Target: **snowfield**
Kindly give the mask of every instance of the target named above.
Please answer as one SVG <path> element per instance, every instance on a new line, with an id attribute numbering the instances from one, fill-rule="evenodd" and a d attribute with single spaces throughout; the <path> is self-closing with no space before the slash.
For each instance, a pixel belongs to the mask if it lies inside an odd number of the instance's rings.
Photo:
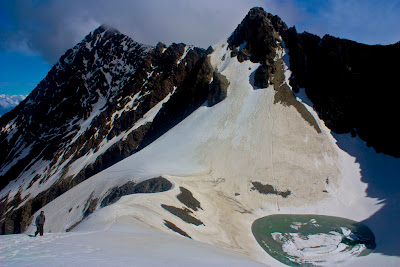
<path id="1" fill-rule="evenodd" d="M 146 228 L 133 227 L 128 218 L 122 218 L 119 222 L 114 224 L 112 228 L 105 232 L 90 232 L 56 233 L 46 234 L 42 237 L 31 237 L 27 235 L 9 235 L 0 237 L 0 266 L 7 266 L 264 266 L 264 265 L 239 254 L 182 237 L 173 236 Z"/>
<path id="2" fill-rule="evenodd" d="M 260 263 L 273 266 L 284 265 L 268 255 L 257 243 L 251 232 L 251 225 L 258 218 L 273 214 L 315 214 L 337 216 L 359 221 L 367 220 L 385 206 L 381 199 L 367 196 L 367 184 L 362 181 L 360 165 L 356 158 L 339 148 L 337 141 L 316 114 L 303 93 L 297 95 L 316 120 L 322 132 L 318 133 L 293 107 L 274 102 L 275 91 L 273 87 L 254 89 L 250 78 L 259 65 L 247 61 L 242 63 L 231 57 L 227 42 L 223 41 L 213 47 L 214 51 L 210 57 L 212 65 L 224 75 L 230 83 L 227 98 L 213 107 L 202 106 L 183 121 L 144 149 L 83 182 L 42 208 L 46 213 L 45 237 L 31 238 L 24 235 L 0 236 L 0 260 L 3 265 L 57 265 L 61 261 L 66 265 L 121 265 L 138 266 L 179 265 L 210 266 L 214 265 L 235 266 L 251 266 Z M 160 175 L 174 184 L 171 190 L 159 193 L 126 195 L 110 206 L 100 208 L 100 203 L 111 189 L 131 181 L 137 183 Z M 324 258 L 326 265 L 335 263 L 328 260 L 339 254 L 353 266 L 384 265 L 400 265 L 400 257 L 376 253 L 356 258 L 353 253 L 342 254 L 334 249 L 335 254 Z M 176 198 L 182 188 L 188 189 L 202 207 L 194 211 Z M 191 216 L 200 221 L 199 225 L 186 222 L 161 206 L 166 205 L 189 210 Z M 86 206 L 92 199 L 98 199 L 97 210 L 68 233 L 62 233 L 81 220 Z M 271 186 L 277 192 L 291 192 L 285 198 L 277 193 L 262 194 L 255 187 L 254 182 Z M 374 231 L 374 225 L 368 225 L 376 235 L 377 247 L 386 242 L 387 231 Z M 191 237 L 194 241 L 185 238 L 165 226 L 165 221 L 171 222 Z M 287 62 L 286 52 L 283 47 L 277 54 Z M 290 72 L 286 64 L 285 73 L 287 83 Z M 34 226 L 30 226 L 25 233 L 34 233 Z M 393 160 L 393 166 L 399 166 L 399 160 Z M 399 246 L 393 242 L 389 246 Z M 399 213 L 393 217 L 399 219 Z"/>

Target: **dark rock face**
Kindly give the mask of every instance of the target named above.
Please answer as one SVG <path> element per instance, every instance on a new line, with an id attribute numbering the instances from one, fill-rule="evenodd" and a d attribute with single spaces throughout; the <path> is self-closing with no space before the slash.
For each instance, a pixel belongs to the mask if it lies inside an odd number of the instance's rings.
<path id="1" fill-rule="evenodd" d="M 119 187 L 115 187 L 111 189 L 111 190 L 103 199 L 100 206 L 103 207 L 110 205 L 114 203 L 119 200 L 122 196 L 126 195 L 133 194 L 135 190 L 135 183 L 131 181 Z"/>
<path id="2" fill-rule="evenodd" d="M 183 236 L 187 237 L 191 239 L 191 237 L 184 231 L 179 228 L 174 224 L 171 222 L 167 220 L 164 220 L 164 225 L 173 231 L 178 233 L 182 235 Z"/>
<path id="3" fill-rule="evenodd" d="M 256 72 L 255 79 L 255 86 L 262 88 L 266 88 L 269 83 L 269 79 L 273 71 L 271 67 L 273 64 L 276 53 L 277 43 L 279 36 L 276 31 L 272 22 L 271 21 L 272 15 L 268 14 L 261 8 L 253 8 L 235 30 L 228 40 L 229 47 L 232 51 L 231 56 L 237 56 L 238 61 L 242 62 L 246 60 L 250 60 L 255 63 L 261 63 L 261 65 Z"/>
<path id="4" fill-rule="evenodd" d="M 270 67 L 264 64 L 260 66 L 259 66 L 255 72 L 254 75 L 254 86 L 257 88 L 266 88 L 269 86 L 270 76 Z"/>
<path id="5" fill-rule="evenodd" d="M 161 207 L 168 211 L 174 215 L 178 217 L 187 223 L 197 225 L 195 226 L 203 225 L 203 222 L 192 216 L 190 214 L 194 213 L 193 212 L 186 208 L 179 208 L 172 206 L 162 204 Z"/>
<path id="6" fill-rule="evenodd" d="M 183 187 L 180 187 L 181 192 L 177 195 L 177 199 L 186 206 L 194 211 L 197 211 L 198 209 L 202 209 L 199 201 L 193 197 L 193 195 L 190 191 Z"/>
<path id="7" fill-rule="evenodd" d="M 158 178 L 154 178 L 146 180 L 136 185 L 134 189 L 134 193 L 154 193 L 163 192 L 171 189 L 172 185 L 168 180 L 162 177 L 156 177 Z"/>
<path id="8" fill-rule="evenodd" d="M 283 191 L 279 191 L 275 189 L 272 185 L 266 184 L 265 185 L 260 183 L 261 182 L 252 182 L 253 186 L 251 189 L 252 190 L 256 190 L 261 194 L 270 194 L 279 195 L 284 198 L 287 198 L 291 193 L 291 191 L 289 190 Z"/>
<path id="9" fill-rule="evenodd" d="M 217 104 L 223 100 L 227 97 L 227 91 L 229 84 L 229 83 L 225 76 L 215 71 L 213 73 L 213 80 L 211 84 L 210 85 L 210 92 L 208 96 L 208 106 L 213 106 Z"/>
<path id="10" fill-rule="evenodd" d="M 244 19 L 234 32 L 228 39 L 229 47 L 233 52 L 234 57 L 237 53 L 238 60 L 241 62 L 248 59 L 256 63 L 261 63 L 270 64 L 274 61 L 275 53 L 274 49 L 277 47 L 277 41 L 279 41 L 279 36 L 276 32 L 283 31 L 288 27 L 277 17 L 265 12 L 262 8 L 252 8 Z M 247 43 L 239 52 L 236 47 L 240 47 L 243 43 Z"/>
<path id="11" fill-rule="evenodd" d="M 197 209 L 202 209 L 199 201 L 195 198 L 194 198 L 192 193 L 187 189 L 183 187 L 180 187 L 180 193 L 177 195 L 177 199 L 188 208 L 180 208 L 164 204 L 160 205 L 166 210 L 179 218 L 187 223 L 197 225 L 195 226 L 204 225 L 204 223 L 190 214 L 194 212 L 199 210 Z M 184 236 L 191 238 L 188 234 L 179 228 L 174 224 L 164 219 L 165 223 L 165 226 L 174 231 Z"/>
<path id="12" fill-rule="evenodd" d="M 397 126 L 394 122 L 395 114 L 400 114 L 400 106 L 398 102 L 400 95 L 395 77 L 397 77 L 397 69 L 391 66 L 400 60 L 400 43 L 385 46 L 379 45 L 366 45 L 343 39 L 332 37 L 327 35 L 322 38 L 308 33 L 298 34 L 295 28 L 290 28 L 283 36 L 289 51 L 291 68 L 293 72 L 291 83 L 294 90 L 304 88 L 307 95 L 313 103 L 316 110 L 329 128 L 338 133 L 357 133 L 370 146 L 374 147 L 377 152 L 382 152 L 395 157 L 400 157 L 400 142 Z"/>

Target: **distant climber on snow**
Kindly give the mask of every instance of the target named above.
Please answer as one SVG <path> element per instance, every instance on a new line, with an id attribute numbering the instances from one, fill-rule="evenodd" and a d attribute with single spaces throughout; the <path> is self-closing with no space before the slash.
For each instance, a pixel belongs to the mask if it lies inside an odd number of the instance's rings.
<path id="1" fill-rule="evenodd" d="M 45 222 L 45 218 L 44 211 L 40 211 L 42 212 L 37 216 L 35 221 L 37 229 L 35 233 L 35 235 L 36 237 L 39 232 L 41 237 L 42 235 L 43 237 L 43 230 L 44 232 L 43 227 Z"/>

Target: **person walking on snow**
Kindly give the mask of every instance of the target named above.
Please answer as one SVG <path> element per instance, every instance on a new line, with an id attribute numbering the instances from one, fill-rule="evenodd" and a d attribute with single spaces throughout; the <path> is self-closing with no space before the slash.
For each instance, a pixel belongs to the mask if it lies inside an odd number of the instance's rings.
<path id="1" fill-rule="evenodd" d="M 35 238 L 39 232 L 41 237 L 42 235 L 43 237 L 43 227 L 45 222 L 45 218 L 44 211 L 41 211 L 40 215 L 37 216 L 35 221 L 37 229 L 35 233 Z"/>

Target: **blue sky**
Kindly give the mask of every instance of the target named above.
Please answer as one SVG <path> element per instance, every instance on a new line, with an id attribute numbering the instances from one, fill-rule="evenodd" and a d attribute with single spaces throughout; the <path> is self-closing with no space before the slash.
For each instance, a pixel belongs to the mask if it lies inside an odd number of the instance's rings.
<path id="1" fill-rule="evenodd" d="M 315 0 L 302 1 L 298 0 L 218 0 L 149 0 L 145 1 L 125 0 L 16 0 L 12 1 L 0 0 L 0 95 L 28 95 L 43 78 L 63 53 L 85 37 L 84 36 L 101 24 L 109 24 L 141 43 L 153 45 L 160 41 L 169 44 L 173 42 L 182 42 L 206 48 L 229 36 L 244 17 L 252 6 L 260 6 L 270 13 L 279 15 L 289 26 L 295 25 L 299 32 L 307 31 L 321 36 L 327 34 L 368 44 L 390 44 L 400 41 L 400 0 L 327 0 L 323 1 Z"/>
<path id="2" fill-rule="evenodd" d="M 46 62 L 42 56 L 38 55 L 32 55 L 14 51 L 4 51 L 0 51 L 0 94 L 13 95 L 20 94 L 25 95 L 29 94 L 46 75 L 50 69 L 50 64 Z"/>

